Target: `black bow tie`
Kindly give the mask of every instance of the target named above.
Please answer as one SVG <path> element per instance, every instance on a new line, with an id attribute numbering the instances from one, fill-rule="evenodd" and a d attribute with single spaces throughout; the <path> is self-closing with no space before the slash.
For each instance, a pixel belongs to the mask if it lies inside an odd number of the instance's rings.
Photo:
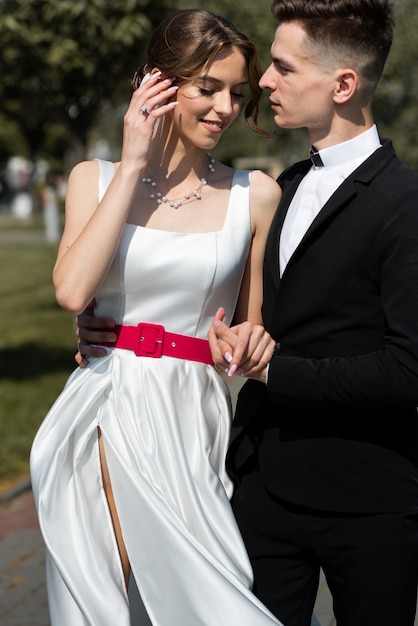
<path id="1" fill-rule="evenodd" d="M 319 152 L 314 148 L 316 147 L 312 146 L 309 152 L 310 158 L 313 164 L 317 167 L 323 167 L 324 165 L 321 158 Z"/>

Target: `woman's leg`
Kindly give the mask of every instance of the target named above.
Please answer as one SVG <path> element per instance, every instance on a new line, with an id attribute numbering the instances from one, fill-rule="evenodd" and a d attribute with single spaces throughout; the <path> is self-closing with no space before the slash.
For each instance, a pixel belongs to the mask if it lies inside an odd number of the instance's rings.
<path id="1" fill-rule="evenodd" d="M 130 565 L 128 556 L 122 533 L 118 516 L 111 483 L 110 476 L 105 453 L 104 445 L 100 428 L 98 426 L 98 438 L 100 459 L 104 489 L 112 521 L 122 566 L 126 587 L 128 589 L 130 570 Z"/>

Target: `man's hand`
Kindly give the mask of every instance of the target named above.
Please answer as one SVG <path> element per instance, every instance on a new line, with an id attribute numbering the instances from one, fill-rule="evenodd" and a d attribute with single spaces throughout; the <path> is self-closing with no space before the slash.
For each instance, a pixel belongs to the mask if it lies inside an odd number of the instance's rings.
<path id="1" fill-rule="evenodd" d="M 78 337 L 78 351 L 75 356 L 75 360 L 80 367 L 86 367 L 88 363 L 88 357 L 101 357 L 106 356 L 107 352 L 106 348 L 97 347 L 89 344 L 109 342 L 115 342 L 117 338 L 116 334 L 110 331 L 116 326 L 114 320 L 107 318 L 99 318 L 94 316 L 95 301 L 94 299 L 76 319 L 77 328 L 76 333 Z"/>
<path id="2" fill-rule="evenodd" d="M 220 308 L 215 316 L 208 334 L 209 341 L 215 365 L 226 370 L 229 376 L 236 374 L 261 381 L 266 383 L 266 368 L 272 357 L 275 346 L 275 342 L 263 326 L 246 322 L 230 328 L 223 322 L 224 310 Z"/>

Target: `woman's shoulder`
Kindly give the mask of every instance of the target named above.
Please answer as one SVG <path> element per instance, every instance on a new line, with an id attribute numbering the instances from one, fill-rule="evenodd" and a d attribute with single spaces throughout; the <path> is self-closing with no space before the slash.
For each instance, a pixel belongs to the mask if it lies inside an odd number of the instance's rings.
<path id="1" fill-rule="evenodd" d="M 276 210 L 282 194 L 281 189 L 276 180 L 270 175 L 260 170 L 252 170 L 250 176 L 250 201 L 252 208 L 273 214 Z"/>
<path id="2" fill-rule="evenodd" d="M 249 177 L 250 197 L 250 205 L 255 210 L 259 208 L 265 211 L 275 211 L 280 200 L 281 196 L 281 188 L 275 179 L 270 175 L 260 170 L 247 170 L 237 169 L 219 162 L 219 167 L 216 168 L 217 182 L 222 184 L 228 181 L 233 182 L 233 177 L 237 172 L 241 172 Z"/>
<path id="3" fill-rule="evenodd" d="M 66 197 L 67 198 L 66 205 L 67 207 L 80 205 L 85 206 L 88 201 L 93 206 L 97 206 L 97 202 L 100 174 L 100 170 L 99 163 L 95 160 L 89 161 L 85 160 L 80 162 L 73 166 L 68 178 L 67 192 Z"/>
<path id="4" fill-rule="evenodd" d="M 98 160 L 84 160 L 86 161 L 81 161 L 74 165 L 71 170 L 69 176 L 69 182 L 74 181 L 79 181 L 95 179 L 97 181 L 100 172 L 100 168 Z"/>
<path id="5" fill-rule="evenodd" d="M 68 185 L 70 189 L 75 187 L 78 188 L 91 189 L 96 191 L 100 181 L 107 180 L 109 183 L 113 176 L 118 164 L 108 161 L 98 159 L 81 161 L 75 164 L 70 172 L 68 180 Z"/>
<path id="6" fill-rule="evenodd" d="M 250 174 L 251 185 L 257 187 L 268 187 L 269 191 L 275 194 L 280 193 L 280 187 L 275 179 L 269 174 L 263 171 L 259 170 L 252 170 Z"/>

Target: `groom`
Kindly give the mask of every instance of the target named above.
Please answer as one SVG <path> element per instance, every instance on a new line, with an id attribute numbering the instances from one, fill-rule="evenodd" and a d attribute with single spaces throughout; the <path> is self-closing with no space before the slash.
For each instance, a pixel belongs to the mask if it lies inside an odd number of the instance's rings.
<path id="1" fill-rule="evenodd" d="M 255 571 L 255 593 L 288 626 L 308 626 L 315 600 L 321 566 L 326 575 L 339 626 L 413 626 L 417 595 L 418 567 L 418 250 L 418 176 L 398 159 L 390 142 L 379 138 L 372 114 L 373 96 L 392 43 L 393 20 L 387 0 L 274 0 L 273 12 L 279 23 L 271 50 L 272 62 L 259 83 L 269 92 L 276 125 L 285 128 L 307 128 L 312 146 L 312 159 L 297 164 L 280 175 L 283 197 L 271 229 L 265 257 L 263 318 L 265 326 L 278 346 L 266 369 L 257 364 L 239 395 L 228 464 L 238 486 L 232 503 Z M 247 347 L 253 335 L 249 324 L 229 329 L 217 318 L 209 336 L 216 363 L 223 367 L 249 369 L 252 363 Z M 81 337 L 88 341 L 104 341 L 103 335 L 84 330 Z M 232 351 L 233 360 L 227 364 L 223 356 Z M 90 326 L 91 317 L 79 322 Z"/>
<path id="2" fill-rule="evenodd" d="M 311 159 L 294 165 L 278 178 L 284 193 L 271 229 L 265 256 L 263 319 L 265 328 L 279 344 L 268 366 L 251 374 L 239 396 L 227 466 L 238 484 L 232 503 L 253 566 L 256 594 L 288 626 L 308 626 L 315 600 L 320 567 L 324 570 L 333 599 L 338 626 L 413 626 L 416 608 L 418 573 L 418 216 L 418 176 L 397 158 L 390 141 L 380 139 L 373 121 L 371 102 L 392 43 L 393 20 L 387 0 L 275 0 L 272 10 L 279 23 L 271 50 L 272 62 L 259 83 L 269 93 L 276 124 L 284 128 L 307 127 L 312 148 Z M 216 364 L 249 370 L 247 349 L 252 336 L 249 324 L 229 329 L 217 319 L 209 336 Z M 229 352 L 235 356 L 228 364 L 222 357 Z"/>

